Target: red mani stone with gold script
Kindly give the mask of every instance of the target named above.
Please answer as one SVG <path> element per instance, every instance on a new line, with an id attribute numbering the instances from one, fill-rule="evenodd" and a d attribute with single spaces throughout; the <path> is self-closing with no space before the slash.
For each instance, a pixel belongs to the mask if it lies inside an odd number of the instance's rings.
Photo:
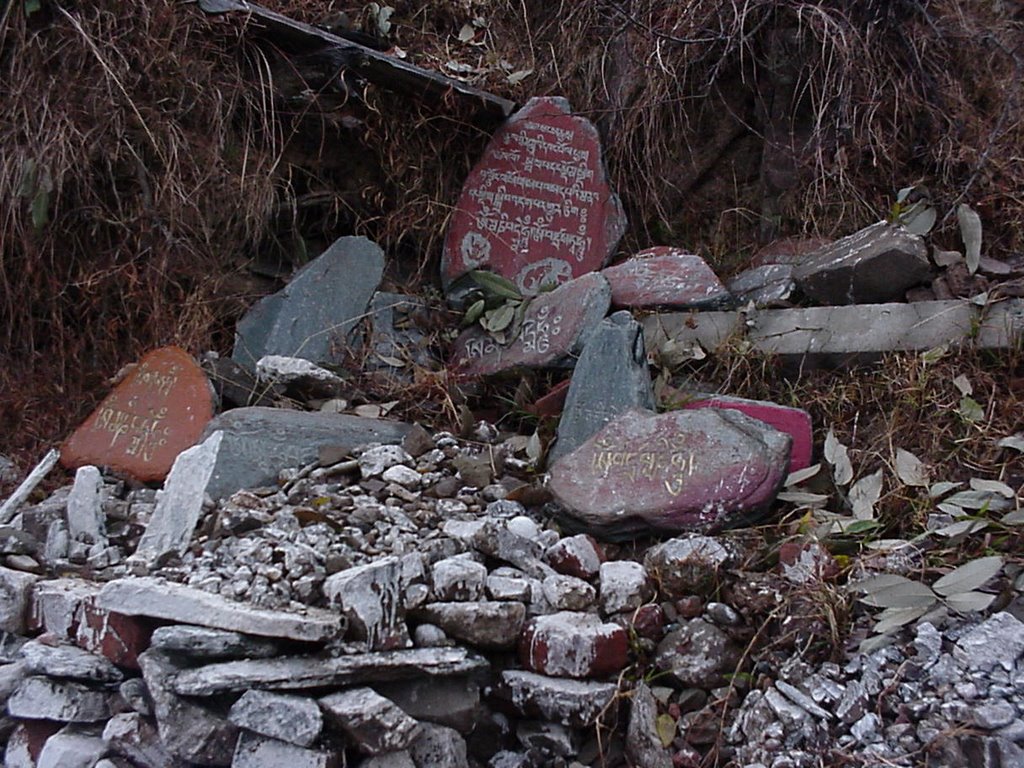
<path id="1" fill-rule="evenodd" d="M 164 480 L 179 452 L 196 443 L 213 414 L 213 400 L 211 388 L 204 373 L 189 354 L 177 347 L 165 347 L 149 353 L 64 443 L 61 460 L 65 467 L 75 468 L 89 464 L 103 466 L 126 473 L 143 482 Z"/>

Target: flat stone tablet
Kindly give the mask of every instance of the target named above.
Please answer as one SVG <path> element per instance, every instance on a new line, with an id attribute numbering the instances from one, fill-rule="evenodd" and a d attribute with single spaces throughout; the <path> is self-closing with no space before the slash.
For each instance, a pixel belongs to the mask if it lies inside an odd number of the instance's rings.
<path id="1" fill-rule="evenodd" d="M 714 272 L 702 258 L 678 248 L 659 246 L 642 251 L 625 261 L 602 270 L 612 289 L 612 306 L 618 308 L 650 308 L 661 307 L 684 308 L 717 308 L 732 304 L 733 298 Z"/>
<path id="2" fill-rule="evenodd" d="M 462 373 L 468 375 L 488 375 L 519 368 L 555 366 L 570 355 L 578 352 L 608 311 L 610 300 L 610 289 L 606 280 L 597 273 L 590 273 L 537 297 L 530 303 L 518 335 L 507 345 L 500 344 L 479 326 L 473 326 L 462 333 L 455 341 L 452 364 Z"/>
<path id="3" fill-rule="evenodd" d="M 587 530 L 613 536 L 626 536 L 645 531 L 687 531 L 708 532 L 751 522 L 770 505 L 787 474 L 791 437 L 734 410 L 706 409 L 675 411 L 659 415 L 639 409 L 628 411 L 608 424 L 581 447 L 553 464 L 549 488 L 558 502 Z"/>
<path id="4" fill-rule="evenodd" d="M 213 394 L 206 375 L 189 354 L 177 347 L 165 347 L 149 353 L 65 442 L 61 449 L 61 461 L 68 469 L 93 464 L 124 472 L 143 482 L 159 481 L 165 478 L 178 454 L 196 443 L 213 414 Z"/>
<path id="5" fill-rule="evenodd" d="M 532 99 L 497 131 L 465 183 L 448 229 L 442 260 L 442 277 L 446 290 L 457 279 L 471 270 L 487 268 L 512 280 L 525 295 L 536 295 L 544 286 L 556 285 L 605 266 L 627 225 L 621 203 L 608 187 L 597 130 L 588 120 L 572 114 L 569 104 L 564 98 L 542 97 Z"/>

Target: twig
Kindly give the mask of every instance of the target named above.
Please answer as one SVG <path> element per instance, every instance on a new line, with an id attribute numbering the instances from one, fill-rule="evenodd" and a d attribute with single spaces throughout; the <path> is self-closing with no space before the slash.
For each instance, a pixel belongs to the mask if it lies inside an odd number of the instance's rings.
<path id="1" fill-rule="evenodd" d="M 18 509 L 42 480 L 56 464 L 60 457 L 59 449 L 51 449 L 29 474 L 13 493 L 0 508 L 0 525 L 5 525 L 14 517 Z"/>

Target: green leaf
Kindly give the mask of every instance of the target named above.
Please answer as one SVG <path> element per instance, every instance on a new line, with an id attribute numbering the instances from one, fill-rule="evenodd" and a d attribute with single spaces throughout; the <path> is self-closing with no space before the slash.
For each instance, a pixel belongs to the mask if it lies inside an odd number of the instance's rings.
<path id="1" fill-rule="evenodd" d="M 979 267 L 982 238 L 982 223 L 979 215 L 968 204 L 960 204 L 957 209 L 957 217 L 961 232 L 961 236 L 965 246 L 966 261 L 970 274 L 974 274 Z"/>
<path id="2" fill-rule="evenodd" d="M 940 498 L 950 491 L 959 487 L 963 484 L 959 482 L 942 481 L 934 484 L 929 488 L 929 495 L 931 499 Z"/>
<path id="3" fill-rule="evenodd" d="M 466 326 L 476 322 L 482 316 L 486 306 L 486 303 L 484 299 L 479 299 L 471 305 L 466 311 L 463 322 Z"/>
<path id="4" fill-rule="evenodd" d="M 869 519 L 859 519 L 843 528 L 843 533 L 850 534 L 863 534 L 877 529 L 881 526 L 877 520 Z"/>
<path id="5" fill-rule="evenodd" d="M 833 467 L 833 475 L 836 485 L 846 485 L 853 479 L 853 471 L 846 446 L 839 442 L 830 428 L 825 441 L 824 450 L 825 458 Z"/>
<path id="6" fill-rule="evenodd" d="M 984 418 L 984 413 L 983 409 L 979 403 L 971 397 L 965 396 L 960 400 L 959 413 L 963 419 L 972 423 L 980 421 Z"/>
<path id="7" fill-rule="evenodd" d="M 521 300 L 523 296 L 512 282 L 503 276 L 484 270 L 474 270 L 469 273 L 472 279 L 486 292 L 492 295 L 507 299 Z"/>
<path id="8" fill-rule="evenodd" d="M 937 535 L 952 538 L 982 530 L 988 526 L 988 522 L 983 520 L 971 519 L 958 521 L 931 532 Z"/>
<path id="9" fill-rule="evenodd" d="M 1007 514 L 1000 519 L 1000 522 L 1006 525 L 1017 525 L 1024 524 L 1024 510 L 1017 510 Z"/>
<path id="10" fill-rule="evenodd" d="M 952 609 L 961 612 L 983 611 L 995 600 L 996 595 L 988 594 L 977 592 L 965 592 L 951 595 L 945 599 L 945 603 Z"/>
<path id="11" fill-rule="evenodd" d="M 666 713 L 659 715 L 656 719 L 655 725 L 658 737 L 664 748 L 668 748 L 673 742 L 676 736 L 677 726 L 675 719 Z"/>
<path id="12" fill-rule="evenodd" d="M 937 593 L 945 597 L 960 593 L 969 592 L 984 584 L 1001 570 L 1004 560 L 999 556 L 990 556 L 969 561 L 942 577 L 932 585 L 932 589 Z"/>
<path id="13" fill-rule="evenodd" d="M 788 475 L 784 483 L 784 487 L 790 487 L 801 483 L 816 475 L 820 471 L 821 465 L 820 463 L 793 472 Z"/>
<path id="14" fill-rule="evenodd" d="M 933 227 L 937 219 L 937 213 L 935 208 L 926 205 L 922 203 L 917 203 L 900 216 L 900 223 L 906 230 L 912 234 L 920 236 L 928 234 Z"/>
<path id="15" fill-rule="evenodd" d="M 31 203 L 31 219 L 33 227 L 38 231 L 44 227 L 49 221 L 48 211 L 49 205 L 49 193 L 46 189 L 39 188 Z"/>
<path id="16" fill-rule="evenodd" d="M 543 451 L 543 446 L 539 434 L 536 430 L 528 439 L 525 446 L 525 451 L 528 457 L 531 461 L 536 462 L 541 458 Z"/>
<path id="17" fill-rule="evenodd" d="M 926 364 L 933 364 L 945 357 L 948 352 L 948 344 L 943 344 L 932 348 L 922 353 L 921 354 L 922 361 Z"/>
<path id="18" fill-rule="evenodd" d="M 506 303 L 496 309 L 486 312 L 481 322 L 482 326 L 487 330 L 496 333 L 504 330 L 509 327 L 514 319 L 517 305 L 510 303 Z"/>
<path id="19" fill-rule="evenodd" d="M 867 593 L 873 592 L 900 584 L 913 583 L 917 583 L 901 575 L 886 573 L 882 573 L 849 584 L 847 588 L 851 591 L 859 591 Z"/>
<path id="20" fill-rule="evenodd" d="M 1002 448 L 1009 448 L 1020 452 L 1024 452 L 1024 435 L 1018 433 L 1001 439 L 997 443 L 997 447 Z"/>
<path id="21" fill-rule="evenodd" d="M 971 478 L 969 482 L 972 490 L 994 493 L 1009 499 L 1015 498 L 1016 494 L 1012 488 L 1003 482 L 995 480 L 988 480 L 977 478 Z"/>
<path id="22" fill-rule="evenodd" d="M 880 469 L 873 474 L 858 480 L 851 488 L 849 494 L 853 516 L 857 519 L 863 521 L 871 520 L 874 515 L 874 507 L 880 496 L 883 484 L 883 471 Z"/>

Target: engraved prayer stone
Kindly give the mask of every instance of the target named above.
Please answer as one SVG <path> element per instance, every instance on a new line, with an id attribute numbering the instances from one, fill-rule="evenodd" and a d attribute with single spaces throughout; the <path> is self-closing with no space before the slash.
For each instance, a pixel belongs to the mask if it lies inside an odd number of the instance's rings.
<path id="1" fill-rule="evenodd" d="M 608 311 L 610 300 L 610 289 L 606 280 L 597 273 L 590 273 L 535 298 L 529 305 L 519 332 L 509 345 L 501 345 L 479 326 L 470 327 L 455 340 L 453 363 L 464 375 L 487 375 L 522 367 L 540 367 L 556 365 L 568 356 L 577 353 Z"/>
<path id="2" fill-rule="evenodd" d="M 587 120 L 572 114 L 568 102 L 560 97 L 533 98 L 495 134 L 475 168 L 468 177 L 448 228 L 442 260 L 442 276 L 446 289 L 461 276 L 474 269 L 491 269 L 512 280 L 525 295 L 535 295 L 544 287 L 559 284 L 605 266 L 627 225 L 620 201 L 608 188 L 597 129 Z"/>
<path id="3" fill-rule="evenodd" d="M 702 258 L 677 248 L 659 246 L 642 251 L 626 261 L 604 269 L 602 273 L 611 284 L 613 308 L 646 308 L 663 307 L 686 308 L 713 308 L 731 304 L 733 297 Z"/>
<path id="4" fill-rule="evenodd" d="M 89 464 L 108 467 L 128 474 L 143 482 L 164 480 L 178 454 L 196 443 L 214 412 L 211 387 L 201 368 L 183 349 L 167 346 L 148 354 L 68 439 L 61 448 L 61 461 L 67 468 L 77 468 Z"/>
<path id="5" fill-rule="evenodd" d="M 735 410 L 707 409 L 675 411 L 660 415 L 637 409 L 628 411 L 607 425 L 575 451 L 554 463 L 549 488 L 568 515 L 590 531 L 612 537 L 628 536 L 645 530 L 711 532 L 752 522 L 768 507 L 787 475 L 791 437 Z"/>

